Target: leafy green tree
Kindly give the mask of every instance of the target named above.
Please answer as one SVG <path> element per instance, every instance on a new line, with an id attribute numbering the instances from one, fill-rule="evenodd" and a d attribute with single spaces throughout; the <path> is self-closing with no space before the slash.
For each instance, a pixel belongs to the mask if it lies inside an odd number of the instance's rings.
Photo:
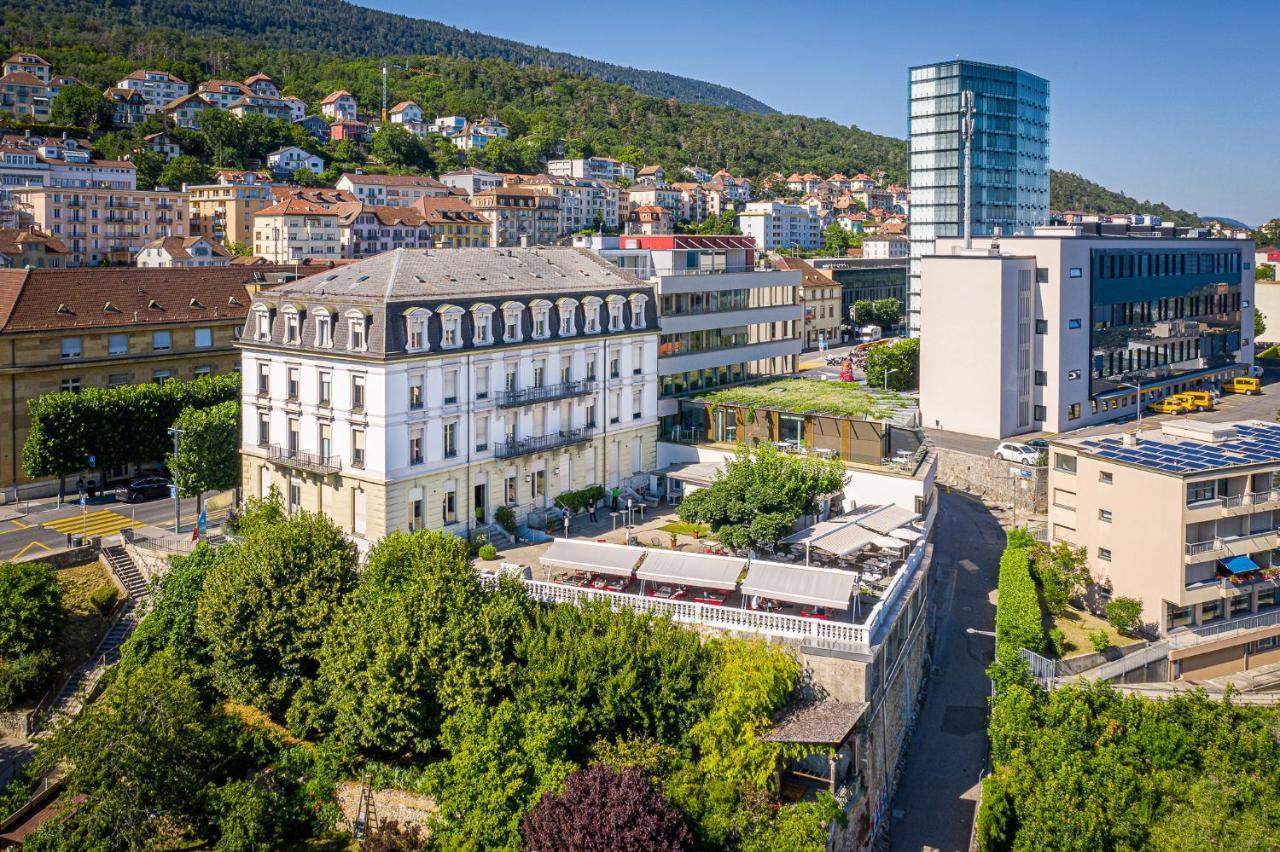
<path id="1" fill-rule="evenodd" d="M 169 569 L 153 580 L 148 617 L 142 620 L 122 650 L 122 667 L 128 668 L 144 664 L 157 655 L 168 652 L 174 665 L 196 685 L 207 691 L 210 660 L 207 644 L 196 634 L 196 614 L 207 576 L 214 566 L 231 552 L 234 546 L 215 549 L 202 542 L 188 554 L 171 556 Z"/>
<path id="2" fill-rule="evenodd" d="M 51 104 L 51 119 L 56 124 L 84 128 L 91 133 L 99 133 L 110 129 L 113 124 L 113 108 L 111 102 L 99 92 L 84 85 L 73 84 L 62 88 Z"/>
<path id="3" fill-rule="evenodd" d="M 301 694 L 291 710 L 290 719 L 297 730 L 330 730 L 360 748 L 396 754 L 427 754 L 434 748 L 446 711 L 475 702 L 484 703 L 506 686 L 514 667 L 513 648 L 529 607 L 527 596 L 518 587 L 506 586 L 494 593 L 483 592 L 470 563 L 467 542 L 449 533 L 421 530 L 411 534 L 395 531 L 373 547 L 356 588 L 338 612 L 319 652 L 319 674 L 314 691 Z"/>
<path id="4" fill-rule="evenodd" d="M 918 375 L 920 342 L 918 338 L 913 338 L 873 348 L 867 353 L 866 370 L 868 384 L 874 387 L 886 387 L 894 391 L 908 390 L 918 386 Z"/>
<path id="5" fill-rule="evenodd" d="M 168 187 L 171 190 L 179 190 L 186 185 L 197 185 L 209 183 L 212 178 L 212 171 L 200 162 L 196 157 L 189 155 L 181 155 L 168 161 L 161 171 L 156 180 L 157 185 Z"/>
<path id="6" fill-rule="evenodd" d="M 676 511 L 682 520 L 708 523 L 722 542 L 738 549 L 777 542 L 790 528 L 795 519 L 816 510 L 818 498 L 841 490 L 845 479 L 844 469 L 837 460 L 784 454 L 768 444 L 751 449 L 742 446 L 727 464 L 724 473 L 707 488 L 698 490 L 687 496 Z"/>
<path id="7" fill-rule="evenodd" d="M 326 182 L 322 175 L 318 175 L 310 169 L 306 167 L 300 167 L 294 170 L 293 177 L 294 183 L 302 187 L 321 187 L 326 185 Z"/>
<path id="8" fill-rule="evenodd" d="M 1040 587 L 1041 597 L 1045 607 L 1052 615 L 1059 616 L 1066 612 L 1071 600 L 1085 592 L 1092 581 L 1087 566 L 1087 554 L 1083 548 L 1074 548 L 1063 542 L 1051 546 L 1038 543 L 1032 547 L 1030 554 L 1032 571 Z"/>
<path id="9" fill-rule="evenodd" d="M 430 154 L 419 139 L 400 124 L 387 122 L 374 134 L 371 145 L 372 154 L 386 165 L 410 167 L 416 169 L 428 169 L 431 165 Z"/>
<path id="10" fill-rule="evenodd" d="M 65 618 L 62 602 L 62 589 L 52 568 L 42 563 L 0 563 L 0 710 L 7 710 L 24 698 L 36 693 L 49 679 L 57 665 L 57 655 L 50 646 Z"/>
<path id="11" fill-rule="evenodd" d="M 208 644 L 214 685 L 225 695 L 273 714 L 283 714 L 301 684 L 317 675 L 317 656 L 342 602 L 355 585 L 356 547 L 326 516 L 300 511 L 280 523 L 251 526 L 243 540 L 207 573 L 195 616 L 197 635 Z"/>
<path id="12" fill-rule="evenodd" d="M 823 233 L 824 243 L 822 253 L 829 256 L 842 257 L 846 254 L 847 250 L 855 245 L 855 235 L 834 223 L 826 228 Z"/>
<path id="13" fill-rule="evenodd" d="M 742 852 L 826 852 L 832 822 L 846 823 L 844 813 L 834 798 L 824 791 L 819 793 L 815 800 L 793 803 L 781 807 L 772 819 L 758 824 L 746 835 L 738 848 Z"/>
<path id="14" fill-rule="evenodd" d="M 181 431 L 177 453 L 170 453 L 165 460 L 174 482 L 183 496 L 196 496 L 198 513 L 203 509 L 203 492 L 238 488 L 240 483 L 240 403 L 236 400 L 229 400 L 207 408 L 190 407 L 182 410 L 172 427 Z"/>
<path id="15" fill-rule="evenodd" d="M 234 114 L 217 109 L 206 109 L 200 115 L 200 133 L 213 166 L 218 169 L 239 161 L 243 144 L 239 121 Z"/>
<path id="16" fill-rule="evenodd" d="M 1255 281 L 1264 282 L 1271 282 L 1276 280 L 1276 273 L 1275 264 L 1260 263 L 1255 265 Z"/>
<path id="17" fill-rule="evenodd" d="M 1254 335 L 1255 339 L 1264 333 L 1265 333 L 1267 327 L 1264 314 L 1259 310 L 1255 308 L 1254 317 Z"/>
<path id="18" fill-rule="evenodd" d="M 901 321 L 902 317 L 903 306 L 900 300 L 893 296 L 871 302 L 869 321 L 885 329 L 898 325 Z"/>
<path id="19" fill-rule="evenodd" d="M 136 168 L 136 176 L 137 186 L 141 189 L 153 189 L 158 185 L 164 185 L 161 178 L 166 166 L 166 162 L 163 155 L 147 150 L 129 154 L 130 160 Z"/>

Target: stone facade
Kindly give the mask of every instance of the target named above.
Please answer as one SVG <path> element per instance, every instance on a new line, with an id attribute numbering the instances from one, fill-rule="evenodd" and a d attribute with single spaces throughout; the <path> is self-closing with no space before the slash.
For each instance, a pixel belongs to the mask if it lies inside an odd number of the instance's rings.
<path id="1" fill-rule="evenodd" d="M 1047 511 L 1047 467 L 1024 467 L 1008 461 L 944 448 L 935 448 L 938 458 L 938 484 L 964 491 L 982 499 L 1014 506 L 1019 513 L 1043 513 Z"/>

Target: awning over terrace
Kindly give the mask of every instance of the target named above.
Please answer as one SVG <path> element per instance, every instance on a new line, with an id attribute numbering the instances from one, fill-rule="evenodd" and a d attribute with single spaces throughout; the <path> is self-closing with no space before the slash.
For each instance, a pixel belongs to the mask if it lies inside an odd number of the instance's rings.
<path id="1" fill-rule="evenodd" d="M 845 523 L 828 533 L 808 541 L 811 547 L 839 557 L 843 557 L 863 549 L 874 542 L 879 537 L 877 533 L 854 523 Z"/>
<path id="2" fill-rule="evenodd" d="M 1248 556 L 1241 555 L 1231 557 L 1222 561 L 1223 565 L 1231 574 L 1236 575 L 1253 571 L 1258 570 L 1259 566 Z"/>
<path id="3" fill-rule="evenodd" d="M 883 535 L 889 534 L 894 530 L 904 526 L 920 518 L 919 514 L 895 504 L 891 504 L 854 519 L 859 525 Z"/>
<path id="4" fill-rule="evenodd" d="M 613 544 L 557 538 L 539 559 L 543 566 L 629 577 L 646 553 L 644 548 Z"/>
<path id="5" fill-rule="evenodd" d="M 652 548 L 648 553 L 642 566 L 637 572 L 637 578 L 654 582 L 692 586 L 700 588 L 733 591 L 746 561 L 742 558 L 679 552 Z"/>
<path id="6" fill-rule="evenodd" d="M 750 564 L 747 576 L 741 587 L 742 595 L 752 595 L 799 604 L 828 607 L 834 609 L 845 610 L 849 608 L 856 577 L 853 572 L 762 561 L 755 561 Z"/>

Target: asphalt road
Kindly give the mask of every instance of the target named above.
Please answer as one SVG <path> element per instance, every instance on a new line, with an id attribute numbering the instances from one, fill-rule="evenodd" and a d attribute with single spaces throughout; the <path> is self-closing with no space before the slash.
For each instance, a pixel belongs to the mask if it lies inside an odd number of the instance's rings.
<path id="1" fill-rule="evenodd" d="M 908 750 L 907 762 L 891 810 L 890 848 L 896 852 L 923 850 L 967 852 L 978 796 L 979 782 L 986 763 L 988 748 L 986 729 L 990 684 L 985 672 L 994 654 L 994 639 L 966 630 L 994 631 L 995 608 L 994 601 L 998 561 L 1006 539 L 1003 530 L 980 501 L 961 494 L 941 491 L 937 527 L 934 535 L 933 570 L 939 572 L 938 603 L 944 607 L 938 623 L 931 680 Z"/>
<path id="2" fill-rule="evenodd" d="M 33 504 L 29 514 L 11 518 L 12 511 L 25 512 L 24 504 L 0 509 L 0 517 L 7 518 L 0 522 L 0 562 L 67 547 L 67 534 L 85 534 L 91 537 L 115 535 L 125 528 L 151 525 L 173 531 L 174 505 L 171 499 L 157 499 L 137 504 L 110 501 L 91 504 L 82 510 L 72 495 L 62 508 L 52 504 Z M 182 499 L 181 530 L 189 534 L 196 521 L 196 498 Z M 209 525 L 218 524 L 220 513 L 209 513 Z"/>

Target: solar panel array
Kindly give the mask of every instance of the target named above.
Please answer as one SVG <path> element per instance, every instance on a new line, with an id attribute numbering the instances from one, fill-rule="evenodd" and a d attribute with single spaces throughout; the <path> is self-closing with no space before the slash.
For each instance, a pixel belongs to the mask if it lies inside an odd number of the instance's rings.
<path id="1" fill-rule="evenodd" d="M 1081 445 L 1099 457 L 1172 473 L 1184 473 L 1263 463 L 1280 463 L 1280 425 L 1257 422 L 1236 425 L 1239 437 L 1222 443 L 1212 444 L 1188 440 L 1176 443 L 1145 440 L 1131 446 L 1125 446 L 1120 438 L 1090 439 L 1082 441 Z"/>

